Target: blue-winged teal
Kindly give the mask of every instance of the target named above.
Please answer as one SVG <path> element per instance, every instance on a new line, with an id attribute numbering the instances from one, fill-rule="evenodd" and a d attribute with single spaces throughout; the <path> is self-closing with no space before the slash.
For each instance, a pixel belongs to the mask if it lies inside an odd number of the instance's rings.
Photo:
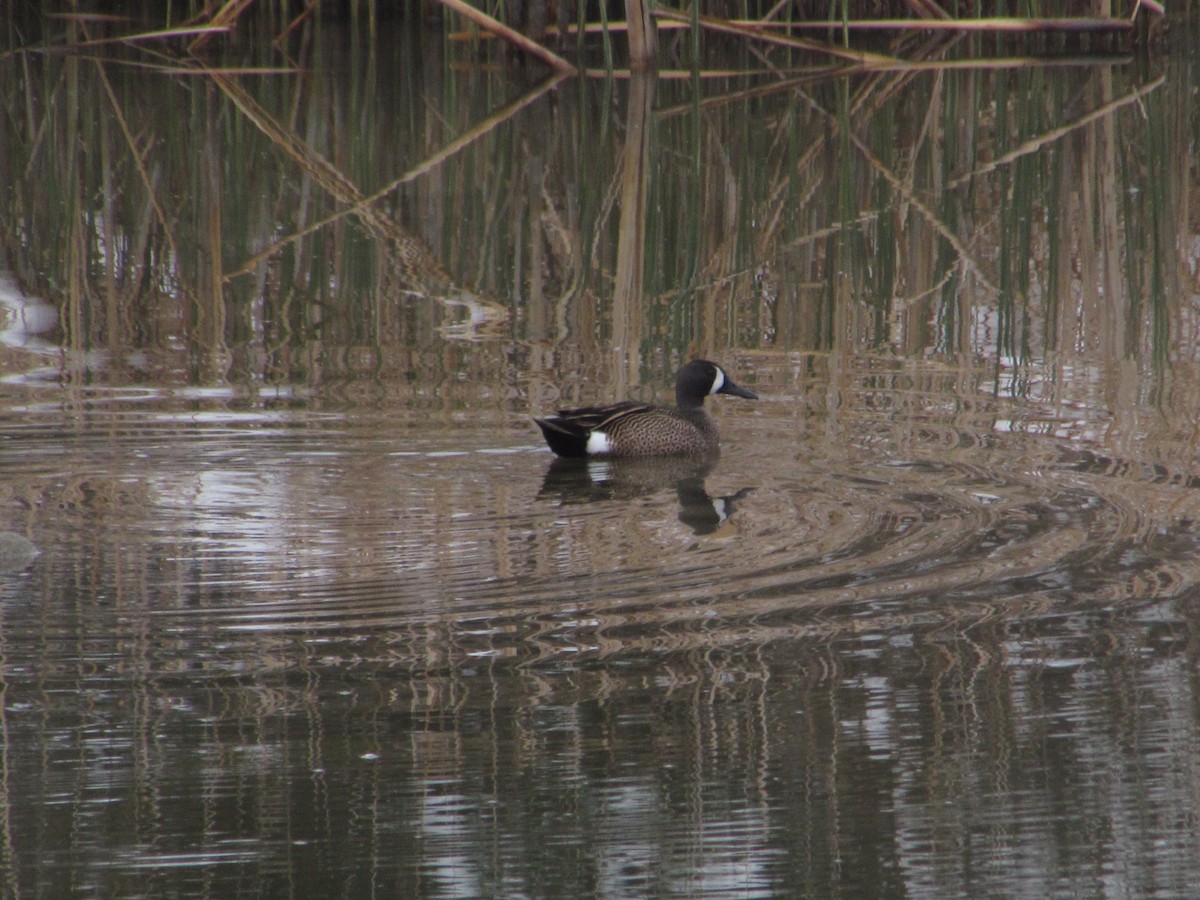
<path id="1" fill-rule="evenodd" d="M 734 383 L 717 364 L 705 360 L 695 360 L 684 366 L 677 375 L 675 408 L 630 402 L 622 402 L 607 406 L 558 410 L 557 415 L 535 419 L 551 449 L 563 457 L 606 456 L 698 455 L 716 453 L 720 447 L 717 426 L 703 407 L 705 396 L 721 393 L 751 399 L 758 399 L 756 394 Z"/>

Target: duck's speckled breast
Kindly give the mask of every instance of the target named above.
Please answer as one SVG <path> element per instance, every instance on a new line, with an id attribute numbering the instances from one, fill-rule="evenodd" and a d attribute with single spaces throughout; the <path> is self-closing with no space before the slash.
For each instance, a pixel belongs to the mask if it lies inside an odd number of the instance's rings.
<path id="1" fill-rule="evenodd" d="M 719 435 L 715 421 L 702 409 L 684 411 L 675 409 L 658 408 L 615 422 L 609 434 L 613 456 L 686 454 L 693 455 L 716 453 L 719 448 Z"/>

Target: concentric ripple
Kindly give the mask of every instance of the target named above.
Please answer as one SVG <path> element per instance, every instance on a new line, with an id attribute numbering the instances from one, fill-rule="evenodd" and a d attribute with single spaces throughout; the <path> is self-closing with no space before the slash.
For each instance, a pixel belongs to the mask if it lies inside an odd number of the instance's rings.
<path id="1" fill-rule="evenodd" d="M 123 417 L 120 428 L 28 428 L 12 431 L 0 450 L 9 473 L 7 505 L 28 510 L 24 533 L 42 550 L 35 567 L 81 593 L 65 600 L 95 614 L 89 633 L 119 637 L 148 626 L 164 640 L 150 654 L 167 666 L 181 657 L 219 672 L 287 665 L 297 652 L 340 665 L 367 663 L 428 671 L 484 659 L 519 663 L 665 653 L 699 647 L 758 646 L 802 633 L 900 629 L 922 621 L 956 620 L 1175 596 L 1200 582 L 1192 523 L 1200 517 L 1200 496 L 1188 471 L 1101 453 L 979 405 L 950 404 L 936 391 L 857 400 L 845 413 L 812 412 L 804 396 L 783 394 L 725 421 L 727 450 L 715 465 L 667 461 L 566 465 L 515 432 L 509 443 L 451 424 L 416 431 L 402 423 L 256 415 L 246 421 Z"/>

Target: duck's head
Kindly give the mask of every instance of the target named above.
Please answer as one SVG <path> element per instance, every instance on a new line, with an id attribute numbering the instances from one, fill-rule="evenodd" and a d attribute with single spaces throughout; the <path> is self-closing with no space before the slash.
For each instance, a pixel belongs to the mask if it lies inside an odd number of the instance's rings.
<path id="1" fill-rule="evenodd" d="M 684 408 L 692 408 L 702 406 L 705 396 L 722 393 L 747 399 L 758 399 L 757 395 L 751 391 L 736 384 L 719 365 L 707 360 L 695 360 L 690 362 L 679 371 L 676 382 L 676 406 Z"/>

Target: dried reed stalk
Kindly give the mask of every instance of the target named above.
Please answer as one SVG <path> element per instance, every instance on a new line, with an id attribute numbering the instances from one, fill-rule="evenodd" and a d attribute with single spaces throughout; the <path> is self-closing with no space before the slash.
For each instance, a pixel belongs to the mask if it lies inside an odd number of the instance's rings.
<path id="1" fill-rule="evenodd" d="M 573 74 L 577 71 L 571 63 L 534 41 L 467 3 L 462 0 L 438 0 L 441 4 L 471 20 L 529 54 L 540 59 L 556 69 Z"/>
<path id="2" fill-rule="evenodd" d="M 219 28 L 230 28 L 242 12 L 250 6 L 253 0 L 228 0 L 212 17 L 208 23 L 211 26 Z M 211 38 L 211 34 L 202 34 L 191 43 L 188 50 L 195 51 L 201 48 Z"/>
<path id="3" fill-rule="evenodd" d="M 783 22 L 766 19 L 735 19 L 723 20 L 729 25 L 752 30 L 797 30 L 824 31 L 846 27 L 852 30 L 931 31 L 1017 33 L 1040 32 L 1088 32 L 1127 31 L 1133 27 L 1132 19 L 1104 17 L 1068 17 L 1046 18 L 992 17 L 975 19 L 870 19 L 850 20 L 846 23 L 823 21 L 801 21 Z M 589 23 L 567 26 L 565 34 L 596 34 L 604 31 L 620 33 L 628 30 L 628 23 L 619 21 L 605 23 Z M 655 11 L 659 30 L 676 30 L 691 27 L 685 15 L 676 16 L 662 9 Z M 476 36 L 468 32 L 457 31 L 450 34 L 447 39 L 457 42 L 473 40 Z M 1157 11 L 1163 8 L 1154 0 L 1139 0 L 1140 4 Z M 546 35 L 556 35 L 558 31 L 554 24 L 546 28 Z"/>
<path id="4" fill-rule="evenodd" d="M 707 30 L 750 38 L 755 40 L 828 55 L 863 65 L 890 64 L 897 62 L 895 58 L 886 55 L 850 49 L 803 38 L 798 38 L 770 33 L 757 25 L 749 26 L 738 25 L 728 20 L 707 16 L 698 16 L 699 26 Z M 692 17 L 690 13 L 660 7 L 655 10 L 655 16 L 660 20 L 672 21 L 690 24 Z"/>

